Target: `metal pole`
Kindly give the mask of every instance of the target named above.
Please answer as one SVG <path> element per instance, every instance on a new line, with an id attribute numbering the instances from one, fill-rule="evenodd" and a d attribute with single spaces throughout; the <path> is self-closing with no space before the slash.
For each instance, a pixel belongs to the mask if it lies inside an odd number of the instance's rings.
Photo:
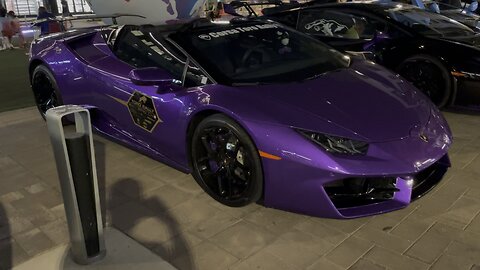
<path id="1" fill-rule="evenodd" d="M 77 13 L 76 9 L 76 5 L 75 0 L 72 0 L 73 8 L 74 13 Z"/>
<path id="2" fill-rule="evenodd" d="M 31 15 L 30 4 L 30 0 L 27 0 L 27 2 L 28 14 Z"/>
<path id="3" fill-rule="evenodd" d="M 17 14 L 20 14 L 20 11 L 18 5 L 18 0 L 15 0 L 15 5 L 17 10 L 16 11 Z"/>

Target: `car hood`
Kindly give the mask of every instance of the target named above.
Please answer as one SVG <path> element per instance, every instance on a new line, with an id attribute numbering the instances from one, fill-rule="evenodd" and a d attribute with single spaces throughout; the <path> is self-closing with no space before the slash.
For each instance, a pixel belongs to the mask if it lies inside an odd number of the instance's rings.
<path id="1" fill-rule="evenodd" d="M 408 83 L 403 80 L 397 75 L 375 64 L 361 61 L 353 64 L 350 68 L 327 73 L 307 81 L 296 83 L 273 85 L 268 85 L 252 88 L 249 95 L 264 101 L 257 110 L 263 109 L 279 122 L 296 128 L 326 133 L 339 136 L 345 136 L 354 139 L 358 138 L 370 142 L 379 142 L 405 138 L 415 126 L 424 125 L 428 122 L 432 107 L 431 102 Z"/>

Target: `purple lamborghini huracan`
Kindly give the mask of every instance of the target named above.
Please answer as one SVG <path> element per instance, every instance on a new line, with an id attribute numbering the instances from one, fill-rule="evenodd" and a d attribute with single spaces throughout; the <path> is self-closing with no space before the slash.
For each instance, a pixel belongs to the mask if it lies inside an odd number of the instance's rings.
<path id="1" fill-rule="evenodd" d="M 110 26 L 99 29 L 83 29 L 41 38 L 32 45 L 30 71 L 32 87 L 40 112 L 44 115 L 49 108 L 64 104 L 86 105 L 90 110 L 94 127 L 99 133 L 186 173 L 192 173 L 199 185 L 211 196 L 222 204 L 237 207 L 261 201 L 265 206 L 317 216 L 337 218 L 351 218 L 387 212 L 404 207 L 427 192 L 439 182 L 450 165 L 448 153 L 452 137 L 447 123 L 441 114 L 427 98 L 399 76 L 371 62 L 348 57 L 312 38 L 276 23 L 246 19 L 235 19 L 227 23 L 216 24 L 200 19 L 184 24 L 161 26 Z"/>

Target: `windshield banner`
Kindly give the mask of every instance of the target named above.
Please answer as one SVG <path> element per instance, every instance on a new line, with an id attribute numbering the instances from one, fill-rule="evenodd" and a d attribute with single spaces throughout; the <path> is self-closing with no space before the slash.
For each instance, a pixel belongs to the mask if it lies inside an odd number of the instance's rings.
<path id="1" fill-rule="evenodd" d="M 264 24 L 260 25 L 256 25 L 243 27 L 238 27 L 231 29 L 215 32 L 211 32 L 207 34 L 203 34 L 198 36 L 200 39 L 205 40 L 211 40 L 212 38 L 216 38 L 228 36 L 237 34 L 245 32 L 256 31 L 266 29 L 271 29 L 278 28 L 278 25 L 274 24 Z"/>

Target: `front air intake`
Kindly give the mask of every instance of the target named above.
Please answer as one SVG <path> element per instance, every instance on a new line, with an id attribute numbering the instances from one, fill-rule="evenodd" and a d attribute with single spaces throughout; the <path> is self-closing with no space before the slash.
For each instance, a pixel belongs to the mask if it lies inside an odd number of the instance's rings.
<path id="1" fill-rule="evenodd" d="M 447 154 L 431 166 L 416 174 L 413 179 L 414 181 L 412 188 L 412 192 L 411 199 L 412 201 L 416 200 L 420 198 L 436 186 L 441 180 L 447 171 L 450 166 L 450 162 Z"/>
<path id="2" fill-rule="evenodd" d="M 338 209 L 354 207 L 367 205 L 382 202 L 393 199 L 395 194 L 399 190 L 396 186 L 396 177 L 356 177 L 354 178 L 347 178 L 330 183 L 324 186 L 324 188 L 331 200 Z"/>

